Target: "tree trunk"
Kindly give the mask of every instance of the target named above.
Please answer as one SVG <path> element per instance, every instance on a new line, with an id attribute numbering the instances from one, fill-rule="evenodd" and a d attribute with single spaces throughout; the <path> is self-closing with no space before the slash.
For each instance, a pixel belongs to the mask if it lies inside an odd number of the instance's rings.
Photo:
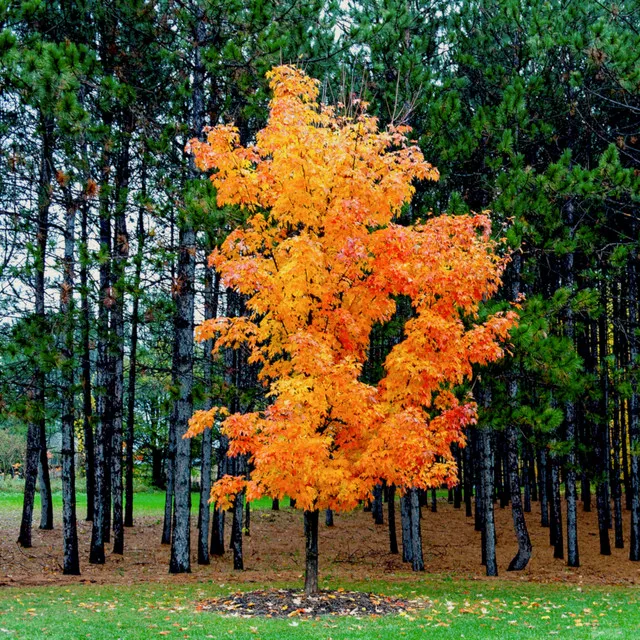
<path id="1" fill-rule="evenodd" d="M 549 527 L 549 494 L 547 489 L 549 484 L 548 479 L 548 458 L 546 449 L 543 445 L 539 450 L 538 469 L 539 488 L 538 490 L 540 498 L 541 522 L 541 527 Z"/>
<path id="2" fill-rule="evenodd" d="M 634 250 L 630 258 L 628 273 L 628 336 L 630 367 L 630 380 L 631 392 L 629 400 L 629 420 L 628 424 L 630 459 L 629 476 L 631 495 L 630 550 L 629 557 L 631 561 L 640 561 L 640 484 L 638 451 L 640 447 L 640 408 L 637 390 L 638 383 L 636 369 L 638 361 L 638 339 L 636 333 L 638 329 L 637 314 L 637 267 L 638 255 Z M 637 237 L 635 222 L 633 237 Z"/>
<path id="3" fill-rule="evenodd" d="M 383 488 L 382 484 L 377 484 L 374 488 L 373 492 L 372 511 L 373 520 L 376 525 L 384 525 L 383 508 Z"/>
<path id="4" fill-rule="evenodd" d="M 328 527 L 333 527 L 334 525 L 334 513 L 332 509 L 326 509 L 325 512 L 325 525 Z"/>
<path id="5" fill-rule="evenodd" d="M 403 557 L 403 562 L 412 562 L 413 554 L 411 528 L 411 495 L 409 490 L 406 490 L 404 494 L 401 497 L 400 503 L 401 507 L 401 523 L 402 535 Z"/>
<path id="6" fill-rule="evenodd" d="M 482 488 L 481 492 L 483 529 L 484 555 L 487 576 L 497 576 L 498 572 L 496 554 L 496 536 L 494 514 L 493 491 L 494 493 L 493 480 L 494 476 L 493 469 L 493 455 L 490 431 L 483 429 L 479 432 L 481 447 L 481 480 Z"/>
<path id="7" fill-rule="evenodd" d="M 210 550 L 211 555 L 220 556 L 224 555 L 225 548 L 224 541 L 224 534 L 225 512 L 216 506 L 214 510 Z M 228 460 L 226 455 L 228 447 L 228 442 L 226 436 L 220 436 L 218 451 L 218 460 L 217 479 L 220 479 L 227 471 L 227 466 Z"/>
<path id="8" fill-rule="evenodd" d="M 74 352 L 74 302 L 73 298 L 74 282 L 74 253 L 76 204 L 72 201 L 70 193 L 66 190 L 66 220 L 64 238 L 63 280 L 60 295 L 60 315 L 64 322 L 61 370 L 62 386 L 61 397 L 62 401 L 61 420 L 62 444 L 61 452 L 62 464 L 63 532 L 63 574 L 68 575 L 80 575 L 76 513 L 74 425 L 75 412 L 74 405 L 74 389 L 75 375 Z"/>
<path id="9" fill-rule="evenodd" d="M 174 403 L 173 417 L 176 435 L 176 455 L 174 467 L 174 528 L 172 536 L 170 573 L 190 572 L 190 454 L 191 440 L 182 438 L 188 429 L 188 422 L 193 413 L 192 385 L 193 381 L 194 299 L 196 233 L 186 211 L 180 226 L 178 268 L 174 285 L 176 310 L 174 318 L 174 342 L 173 369 L 174 385 L 178 390 L 178 396 Z M 205 72 L 200 45 L 205 38 L 204 9 L 197 6 L 194 27 L 194 55 L 192 101 L 192 136 L 197 137 L 202 135 L 204 124 L 204 76 Z M 189 160 L 191 178 L 195 179 L 197 175 L 192 155 Z"/>
<path id="10" fill-rule="evenodd" d="M 562 525 L 562 518 L 559 471 L 559 463 L 555 455 L 551 456 L 551 471 L 550 475 L 551 481 L 551 500 L 552 522 L 550 529 L 552 537 L 551 542 L 554 547 L 554 558 L 564 559 L 564 547 Z"/>
<path id="11" fill-rule="evenodd" d="M 171 544 L 171 539 L 173 511 L 175 454 L 176 448 L 176 429 L 175 422 L 172 418 L 169 428 L 169 440 L 167 449 L 166 464 L 166 482 L 164 511 L 163 528 L 161 540 L 161 544 Z"/>
<path id="12" fill-rule="evenodd" d="M 198 564 L 206 565 L 210 563 L 209 550 L 209 526 L 211 510 L 209 506 L 209 499 L 211 491 L 212 456 L 213 452 L 212 447 L 213 434 L 211 429 L 206 429 L 202 436 L 200 501 L 198 519 Z M 208 265 L 205 269 L 204 307 L 205 320 L 210 320 L 217 317 L 219 281 L 219 275 Z M 213 377 L 213 340 L 207 340 L 204 344 L 204 370 L 203 374 L 205 390 L 207 397 L 205 408 L 210 410 L 213 405 L 212 391 Z"/>
<path id="13" fill-rule="evenodd" d="M 80 282 L 81 314 L 80 318 L 82 347 L 81 380 L 83 404 L 83 426 L 85 461 L 87 508 L 86 521 L 92 521 L 94 517 L 95 487 L 95 451 L 94 446 L 92 394 L 91 383 L 91 363 L 90 330 L 92 321 L 89 303 L 89 288 L 88 265 L 89 260 L 88 239 L 88 203 L 85 197 L 82 206 L 80 259 Z"/>
<path id="14" fill-rule="evenodd" d="M 126 223 L 130 168 L 130 137 L 134 126 L 132 112 L 125 108 L 121 147 L 117 160 L 115 183 L 115 217 L 113 245 L 114 249 L 113 272 L 115 304 L 112 311 L 113 367 L 112 424 L 111 437 L 111 480 L 113 507 L 113 554 L 123 554 L 124 550 L 123 481 L 122 471 L 124 388 L 124 315 L 126 282 L 125 269 L 129 253 L 129 238 Z"/>
<path id="15" fill-rule="evenodd" d="M 313 595 L 319 592 L 318 583 L 318 546 L 319 510 L 312 511 L 304 510 L 304 527 L 306 544 L 305 565 L 305 581 L 304 590 L 306 595 Z"/>
<path id="16" fill-rule="evenodd" d="M 409 490 L 410 496 L 411 535 L 412 553 L 412 571 L 425 571 L 422 547 L 421 524 L 421 518 L 419 496 L 418 490 L 414 488 Z"/>
<path id="17" fill-rule="evenodd" d="M 101 564 L 105 563 L 104 545 L 109 529 L 110 493 L 107 489 L 110 475 L 107 471 L 108 449 L 107 445 L 110 434 L 109 424 L 111 419 L 109 403 L 110 371 L 109 339 L 109 316 L 113 301 L 113 293 L 111 289 L 111 226 L 108 195 L 109 191 L 109 177 L 111 158 L 109 148 L 105 143 L 101 160 L 103 178 L 100 190 L 100 209 L 99 234 L 101 259 L 99 269 L 99 297 L 97 331 L 97 354 L 95 395 L 97 422 L 94 442 L 95 446 L 95 472 L 94 485 L 95 497 L 90 556 L 90 564 Z"/>
<path id="18" fill-rule="evenodd" d="M 280 510 L 280 506 L 279 499 L 277 498 L 273 498 L 272 501 L 271 511 L 278 511 Z"/>
<path id="19" fill-rule="evenodd" d="M 516 427 L 511 423 L 506 430 L 508 475 L 514 528 L 518 544 L 518 551 L 516 555 L 511 561 L 508 567 L 507 571 L 519 571 L 525 569 L 531 556 L 532 547 L 522 506 L 520 482 L 518 470 L 518 441 Z M 515 381 L 511 380 L 509 385 L 514 385 Z M 515 394 L 511 394 L 513 399 Z"/>
<path id="20" fill-rule="evenodd" d="M 388 500 L 387 504 L 388 510 L 389 539 L 390 545 L 390 553 L 395 554 L 399 553 L 396 530 L 395 507 L 395 502 L 396 488 L 393 484 L 388 487 Z"/>
<path id="21" fill-rule="evenodd" d="M 244 492 L 242 492 L 235 497 L 233 504 L 233 517 L 231 537 L 231 546 L 233 553 L 233 566 L 234 570 L 244 570 L 243 555 L 242 533 L 243 525 L 244 499 Z"/>
<path id="22" fill-rule="evenodd" d="M 124 527 L 133 527 L 133 510 L 134 500 L 133 483 L 134 461 L 133 449 L 134 444 L 135 408 L 137 366 L 137 351 L 138 337 L 140 290 L 142 266 L 145 242 L 144 215 L 144 207 L 147 195 L 146 154 L 143 150 L 141 185 L 141 204 L 138 208 L 137 235 L 137 248 L 134 260 L 135 264 L 134 279 L 132 293 L 133 306 L 132 311 L 129 368 L 127 391 L 127 414 L 125 440 L 126 451 L 125 466 L 125 502 Z"/>
<path id="23" fill-rule="evenodd" d="M 24 476 L 25 480 L 23 506 L 19 536 L 17 541 L 23 548 L 30 548 L 32 545 L 32 524 L 35 490 L 38 473 L 40 442 L 39 426 L 36 421 L 31 420 L 28 425 L 27 438 L 27 447 Z M 32 399 L 35 396 L 35 390 L 32 386 L 28 391 Z"/>

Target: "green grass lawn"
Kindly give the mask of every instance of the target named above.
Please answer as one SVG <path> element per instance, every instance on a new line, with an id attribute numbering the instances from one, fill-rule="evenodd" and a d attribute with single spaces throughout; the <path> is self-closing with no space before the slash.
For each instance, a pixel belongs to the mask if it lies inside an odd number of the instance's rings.
<path id="1" fill-rule="evenodd" d="M 134 493 L 134 515 L 151 515 L 160 514 L 164 511 L 165 495 L 164 491 L 142 491 Z M 22 493 L 16 491 L 4 492 L 0 490 L 0 504 L 3 509 L 18 511 L 22 510 L 23 497 Z M 77 507 L 80 518 L 86 509 L 86 493 L 77 493 Z M 57 517 L 62 507 L 62 494 L 58 491 L 53 491 L 52 497 Z M 260 509 L 271 508 L 271 500 L 266 497 L 251 503 L 253 508 Z M 199 493 L 192 493 L 192 514 L 197 514 L 199 505 Z M 38 514 L 40 507 L 40 493 L 35 493 L 34 509 Z M 283 506 L 288 506 L 288 498 L 283 502 Z"/>
<path id="2" fill-rule="evenodd" d="M 8 588 L 0 592 L 0 637 L 32 639 L 99 639 L 188 638 L 296 639 L 311 638 L 326 639 L 481 638 L 622 638 L 635 639 L 640 637 L 640 590 L 633 588 L 610 587 L 601 588 L 505 582 L 458 581 L 426 577 L 421 583 L 400 585 L 381 582 L 357 584 L 328 585 L 410 597 L 422 596 L 432 601 L 430 607 L 415 615 L 401 615 L 367 619 L 328 617 L 318 620 L 231 618 L 208 612 L 197 612 L 195 606 L 198 600 L 230 591 L 231 587 L 213 582 L 193 585 L 149 584 L 123 587 L 82 585 L 69 587 Z"/>

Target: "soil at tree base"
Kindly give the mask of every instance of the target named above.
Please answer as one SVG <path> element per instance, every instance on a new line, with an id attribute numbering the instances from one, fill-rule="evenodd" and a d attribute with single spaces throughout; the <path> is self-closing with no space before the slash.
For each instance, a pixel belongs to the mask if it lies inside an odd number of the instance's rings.
<path id="1" fill-rule="evenodd" d="M 33 527 L 33 548 L 23 549 L 17 545 L 20 511 L 0 510 L 0 585 L 9 586 L 65 584 L 84 582 L 103 584 L 127 584 L 139 582 L 198 582 L 210 580 L 227 585 L 237 583 L 267 584 L 272 582 L 302 585 L 304 565 L 304 537 L 301 511 L 282 508 L 277 512 L 256 510 L 252 513 L 251 536 L 243 537 L 246 571 L 233 572 L 231 554 L 228 550 L 223 558 L 213 558 L 209 566 L 197 566 L 196 512 L 192 524 L 192 573 L 168 577 L 169 547 L 160 544 L 162 522 L 158 516 L 135 516 L 135 527 L 125 529 L 125 552 L 123 556 L 112 555 L 108 547 L 106 565 L 89 565 L 88 560 L 91 524 L 82 520 L 78 522 L 81 570 L 81 577 L 62 576 L 62 547 L 60 513 L 55 513 L 55 530 L 46 531 Z M 613 549 L 610 557 L 599 556 L 597 512 L 585 513 L 578 509 L 581 568 L 569 569 L 565 561 L 553 559 L 553 550 L 549 545 L 549 531 L 539 525 L 539 506 L 534 503 L 532 514 L 526 514 L 533 545 L 533 556 L 524 572 L 506 572 L 507 566 L 517 550 L 510 508 L 496 510 L 498 567 L 501 579 L 543 582 L 569 582 L 577 584 L 640 584 L 640 566 L 628 560 L 628 537 L 625 549 Z M 423 574 L 413 574 L 408 565 L 402 563 L 401 554 L 393 555 L 388 552 L 388 525 L 376 526 L 370 514 L 359 510 L 349 514 L 336 514 L 334 528 L 320 527 L 320 588 L 325 580 L 352 582 L 371 580 L 394 581 L 419 581 Z M 437 514 L 423 509 L 422 531 L 426 572 L 475 579 L 486 579 L 480 561 L 480 534 L 474 531 L 473 518 L 465 518 L 464 510 L 457 510 L 444 501 L 439 501 Z M 625 512 L 625 533 L 628 533 L 628 512 Z M 224 533 L 231 534 L 228 525 Z"/>

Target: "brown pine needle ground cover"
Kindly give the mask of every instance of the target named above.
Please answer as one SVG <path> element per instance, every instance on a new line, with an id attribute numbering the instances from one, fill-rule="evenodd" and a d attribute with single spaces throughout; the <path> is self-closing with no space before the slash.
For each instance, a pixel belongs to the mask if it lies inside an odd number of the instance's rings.
<path id="1" fill-rule="evenodd" d="M 251 535 L 244 537 L 245 572 L 233 571 L 230 550 L 221 558 L 213 558 L 210 566 L 199 566 L 196 562 L 196 521 L 192 525 L 192 574 L 168 576 L 169 547 L 159 544 L 162 524 L 160 516 L 148 515 L 136 517 L 134 527 L 125 529 L 125 555 L 118 556 L 108 553 L 106 565 L 89 565 L 88 560 L 91 524 L 84 521 L 78 522 L 82 576 L 78 578 L 62 576 L 60 515 L 56 512 L 56 529 L 44 532 L 34 527 L 32 549 L 21 549 L 16 543 L 20 514 L 17 510 L 0 508 L 0 586 L 28 586 L 78 583 L 125 584 L 148 582 L 168 582 L 172 583 L 214 581 L 219 584 L 301 584 L 304 564 L 304 542 L 301 512 L 287 509 L 276 512 L 261 510 L 252 512 Z M 544 582 L 568 582 L 576 584 L 640 584 L 640 564 L 628 561 L 628 549 L 613 549 L 610 557 L 599 556 L 596 513 L 579 511 L 579 524 L 581 568 L 569 570 L 564 560 L 554 560 L 548 530 L 539 526 L 539 505 L 533 504 L 533 512 L 526 516 L 533 543 L 533 557 L 525 572 L 509 573 L 506 569 L 517 548 L 512 527 L 511 510 L 496 508 L 499 571 L 502 580 Z M 320 587 L 326 581 L 351 583 L 369 581 L 402 582 L 421 581 L 421 575 L 412 573 L 400 556 L 388 553 L 388 528 L 374 525 L 370 513 L 359 510 L 349 514 L 336 514 L 334 528 L 320 527 Z M 450 577 L 485 580 L 484 569 L 480 564 L 480 540 L 471 518 L 444 501 L 439 501 L 437 514 L 423 509 L 422 531 L 426 572 Z"/>

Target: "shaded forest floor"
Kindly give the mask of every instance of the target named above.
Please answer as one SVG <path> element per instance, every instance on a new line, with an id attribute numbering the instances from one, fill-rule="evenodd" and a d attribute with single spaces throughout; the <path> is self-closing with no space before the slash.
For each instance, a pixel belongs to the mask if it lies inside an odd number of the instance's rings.
<path id="1" fill-rule="evenodd" d="M 0 509 L 0 586 L 30 586 L 74 583 L 123 584 L 155 582 L 189 583 L 211 581 L 218 583 L 295 584 L 302 579 L 304 544 L 301 512 L 286 508 L 276 512 L 265 509 L 253 509 L 251 516 L 251 536 L 244 536 L 245 572 L 233 572 L 230 551 L 221 558 L 213 558 L 210 567 L 196 564 L 196 519 L 192 523 L 193 547 L 192 574 L 169 577 L 167 570 L 170 547 L 159 544 L 162 524 L 161 514 L 147 511 L 135 518 L 135 527 L 125 529 L 125 555 L 120 557 L 109 553 L 104 566 L 89 565 L 88 560 L 91 523 L 79 521 L 80 553 L 82 577 L 63 577 L 60 514 L 56 512 L 56 530 L 43 531 L 34 526 L 32 549 L 21 549 L 15 542 L 18 534 L 20 511 L 13 506 Z M 525 572 L 509 573 L 506 569 L 517 548 L 513 532 L 510 508 L 496 508 L 499 572 L 502 579 L 545 583 L 602 584 L 640 584 L 640 563 L 629 562 L 627 549 L 613 549 L 610 557 L 599 556 L 596 513 L 579 512 L 579 534 L 581 565 L 580 569 L 569 569 L 564 561 L 553 559 L 548 530 L 539 526 L 539 505 L 533 504 L 533 511 L 527 518 L 533 545 L 533 556 Z M 420 574 L 413 574 L 399 556 L 388 553 L 388 527 L 374 525 L 370 514 L 359 510 L 349 514 L 336 514 L 334 528 L 326 528 L 322 523 L 320 534 L 320 563 L 321 581 L 351 582 L 377 580 L 400 583 L 421 580 Z M 484 579 L 484 569 L 480 564 L 480 537 L 474 530 L 473 519 L 444 501 L 439 501 L 437 514 L 425 509 L 422 528 L 426 572 L 444 577 L 468 579 Z M 399 515 L 397 529 L 400 536 Z"/>

